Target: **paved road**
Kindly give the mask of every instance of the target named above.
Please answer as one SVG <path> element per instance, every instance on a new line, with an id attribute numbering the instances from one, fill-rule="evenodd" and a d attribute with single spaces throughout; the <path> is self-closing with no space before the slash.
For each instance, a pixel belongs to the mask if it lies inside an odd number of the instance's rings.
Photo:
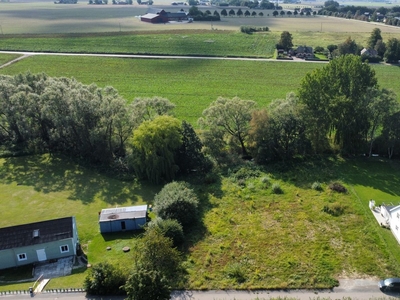
<path id="1" fill-rule="evenodd" d="M 200 56 L 177 56 L 155 55 L 144 55 L 122 54 L 106 54 L 84 53 L 66 53 L 44 52 L 37 52 L 15 51 L 0 51 L 0 54 L 18 54 L 22 56 L 1 66 L 0 65 L 0 69 L 24 58 L 34 55 L 42 55 L 65 56 L 76 56 L 97 57 L 120 58 L 130 58 L 153 59 L 191 59 L 214 60 L 229 60 L 252 61 L 266 61 L 283 62 L 281 61 L 290 62 L 327 63 L 327 61 L 306 61 L 302 59 L 285 60 L 281 60 L 261 58 L 254 58 L 232 57 L 222 57 Z"/>
<path id="2" fill-rule="evenodd" d="M 378 289 L 376 280 L 354 279 L 350 280 L 340 280 L 340 286 L 331 290 L 298 290 L 276 291 L 202 291 L 182 291 L 173 293 L 171 299 L 174 300 L 266 300 L 272 298 L 306 300 L 341 300 L 345 299 L 358 300 L 369 300 L 400 299 L 400 294 L 395 294 L 383 293 Z M 81 293 L 45 293 L 35 295 L 33 298 L 42 300 L 51 299 L 80 300 L 121 300 L 125 298 L 121 297 L 91 297 Z M 14 295 L 0 296 L 0 300 L 12 300 L 16 299 L 21 300 L 31 298 L 27 293 L 22 295 Z"/>

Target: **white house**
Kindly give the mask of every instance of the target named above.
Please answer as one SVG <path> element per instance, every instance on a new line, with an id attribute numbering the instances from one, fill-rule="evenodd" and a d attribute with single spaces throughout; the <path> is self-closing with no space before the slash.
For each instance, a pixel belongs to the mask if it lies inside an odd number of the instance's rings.
<path id="1" fill-rule="evenodd" d="M 384 218 L 386 222 L 387 223 L 382 225 L 389 225 L 390 229 L 397 240 L 400 244 L 400 205 L 394 206 L 390 206 L 382 205 L 381 208 L 381 214 Z"/>

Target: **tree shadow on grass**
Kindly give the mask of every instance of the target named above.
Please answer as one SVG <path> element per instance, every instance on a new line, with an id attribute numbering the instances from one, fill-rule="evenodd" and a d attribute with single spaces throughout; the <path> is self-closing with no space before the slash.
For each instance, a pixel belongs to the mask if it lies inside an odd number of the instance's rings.
<path id="1" fill-rule="evenodd" d="M 290 183 L 300 188 L 309 189 L 314 182 L 318 182 L 328 184 L 333 181 L 342 181 L 346 184 L 353 185 L 359 185 L 367 188 L 371 188 L 388 194 L 392 196 L 396 196 L 400 195 L 400 165 L 398 161 L 377 157 L 370 158 L 366 157 L 344 158 L 332 156 L 326 157 L 320 157 L 305 159 L 300 161 L 296 160 L 284 163 L 276 163 L 268 166 L 268 170 L 274 178 Z"/>
<path id="2" fill-rule="evenodd" d="M 96 199 L 100 199 L 105 202 L 111 205 L 116 205 L 123 204 L 128 202 L 134 204 L 142 199 L 150 202 L 160 187 L 139 183 L 134 181 L 126 182 L 108 177 L 81 166 L 66 157 L 61 156 L 37 155 L 27 156 L 6 158 L 4 162 L 0 167 L 0 182 L 10 185 L 14 184 L 24 186 L 31 186 L 35 191 L 47 194 L 53 192 L 69 192 L 68 200 L 80 201 L 85 204 L 89 204 Z"/>

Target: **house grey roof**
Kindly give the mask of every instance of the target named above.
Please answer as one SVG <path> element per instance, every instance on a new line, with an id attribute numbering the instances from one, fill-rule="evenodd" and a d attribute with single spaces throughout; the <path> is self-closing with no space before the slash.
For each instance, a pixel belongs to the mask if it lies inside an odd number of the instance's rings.
<path id="1" fill-rule="evenodd" d="M 66 217 L 64 218 L 56 219 L 26 224 L 0 228 L 0 250 L 16 248 L 51 242 L 73 237 L 73 217 Z"/>
<path id="2" fill-rule="evenodd" d="M 141 16 L 141 18 L 149 19 L 153 19 L 159 17 L 159 16 L 158 14 L 148 13 L 146 14 Z"/>
<path id="3" fill-rule="evenodd" d="M 139 206 L 122 207 L 118 208 L 102 209 L 100 216 L 99 222 L 108 222 L 118 220 L 130 219 L 134 219 L 145 218 L 147 215 L 147 205 L 141 205 Z"/>

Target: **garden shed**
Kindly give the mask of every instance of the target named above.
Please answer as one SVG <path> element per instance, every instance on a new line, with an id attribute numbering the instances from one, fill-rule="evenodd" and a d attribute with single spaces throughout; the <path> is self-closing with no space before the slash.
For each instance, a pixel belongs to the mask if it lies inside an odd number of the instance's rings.
<path id="1" fill-rule="evenodd" d="M 147 205 L 140 205 L 138 206 L 122 207 L 103 209 L 100 214 L 99 219 L 100 233 L 106 233 L 117 232 L 133 230 L 140 230 L 145 225 L 148 216 L 147 212 L 148 208 Z"/>
<path id="2" fill-rule="evenodd" d="M 0 228 L 0 269 L 5 269 L 40 262 L 44 262 L 70 256 L 75 256 L 79 247 L 79 241 L 75 217 L 66 217 L 64 218 L 56 219 L 26 224 Z"/>

